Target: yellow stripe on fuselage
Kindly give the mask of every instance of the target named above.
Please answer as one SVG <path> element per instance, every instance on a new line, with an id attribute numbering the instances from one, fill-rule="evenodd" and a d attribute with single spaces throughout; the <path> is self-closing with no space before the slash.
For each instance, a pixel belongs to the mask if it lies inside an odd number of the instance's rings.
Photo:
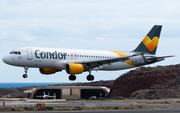
<path id="1" fill-rule="evenodd" d="M 127 55 L 123 53 L 118 51 L 110 51 L 120 56 L 125 56 Z M 129 58 L 127 61 L 126 59 L 126 63 L 134 67 L 136 67 L 131 61 Z"/>

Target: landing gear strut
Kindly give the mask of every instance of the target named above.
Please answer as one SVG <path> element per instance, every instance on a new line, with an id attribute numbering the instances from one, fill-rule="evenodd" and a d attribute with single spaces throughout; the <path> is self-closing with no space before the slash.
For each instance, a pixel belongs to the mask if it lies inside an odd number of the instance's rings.
<path id="1" fill-rule="evenodd" d="M 69 80 L 73 81 L 76 80 L 76 76 L 74 75 L 70 75 L 69 78 Z"/>
<path id="2" fill-rule="evenodd" d="M 88 81 L 93 81 L 94 80 L 94 76 L 92 75 L 91 74 L 91 70 L 89 70 L 89 75 L 86 77 Z"/>
<path id="3" fill-rule="evenodd" d="M 24 67 L 25 71 L 25 74 L 23 74 L 23 78 L 27 78 L 28 77 L 27 73 L 28 71 L 28 67 Z"/>

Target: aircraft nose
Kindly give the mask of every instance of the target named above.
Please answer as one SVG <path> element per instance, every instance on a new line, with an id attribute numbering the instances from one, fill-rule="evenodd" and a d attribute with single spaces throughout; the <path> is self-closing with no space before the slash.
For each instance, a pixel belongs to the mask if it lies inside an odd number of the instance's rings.
<path id="1" fill-rule="evenodd" d="M 7 58 L 6 57 L 2 57 L 4 58 L 2 59 L 5 64 L 7 60 Z"/>
<path id="2" fill-rule="evenodd" d="M 4 56 L 2 60 L 3 60 L 4 63 L 8 63 L 8 61 L 9 61 L 7 56 Z"/>

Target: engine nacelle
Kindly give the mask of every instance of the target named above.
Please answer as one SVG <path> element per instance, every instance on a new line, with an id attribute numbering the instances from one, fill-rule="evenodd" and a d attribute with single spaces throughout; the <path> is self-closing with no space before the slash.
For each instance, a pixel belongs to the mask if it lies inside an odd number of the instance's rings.
<path id="1" fill-rule="evenodd" d="M 40 73 L 43 74 L 53 74 L 57 72 L 57 69 L 49 68 L 39 68 Z"/>
<path id="2" fill-rule="evenodd" d="M 69 63 L 67 64 L 66 65 L 66 72 L 69 74 L 80 74 L 84 71 L 84 67 L 83 64 L 73 63 Z"/>

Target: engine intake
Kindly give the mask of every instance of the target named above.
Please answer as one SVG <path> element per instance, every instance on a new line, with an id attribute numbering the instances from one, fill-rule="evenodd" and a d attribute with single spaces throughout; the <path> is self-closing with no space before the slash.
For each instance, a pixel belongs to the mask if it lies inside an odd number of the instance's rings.
<path id="1" fill-rule="evenodd" d="M 84 67 L 83 64 L 73 63 L 69 63 L 67 64 L 66 65 L 66 72 L 69 74 L 80 74 L 84 71 Z"/>
<path id="2" fill-rule="evenodd" d="M 39 68 L 40 73 L 43 74 L 53 74 L 57 72 L 57 69 L 49 68 Z"/>

